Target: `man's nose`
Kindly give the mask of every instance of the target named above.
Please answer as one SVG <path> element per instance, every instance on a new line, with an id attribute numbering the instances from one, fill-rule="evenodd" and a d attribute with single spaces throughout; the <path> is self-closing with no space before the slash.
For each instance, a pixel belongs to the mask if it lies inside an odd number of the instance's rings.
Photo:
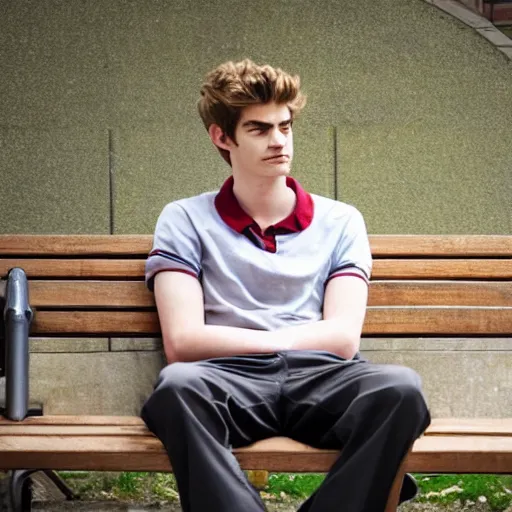
<path id="1" fill-rule="evenodd" d="M 286 139 L 286 134 L 282 133 L 279 129 L 276 129 L 271 132 L 270 145 L 272 147 L 281 147 L 285 145 Z"/>

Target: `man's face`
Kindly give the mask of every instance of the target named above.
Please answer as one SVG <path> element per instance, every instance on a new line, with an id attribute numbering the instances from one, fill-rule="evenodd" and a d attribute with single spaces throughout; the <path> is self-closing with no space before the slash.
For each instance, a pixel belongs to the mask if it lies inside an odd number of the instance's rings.
<path id="1" fill-rule="evenodd" d="M 273 177 L 286 175 L 290 173 L 293 154 L 292 120 L 289 108 L 284 104 L 269 103 L 246 107 L 243 111 L 235 131 L 236 145 L 230 140 L 230 157 L 233 168 L 243 173 L 264 177 Z"/>

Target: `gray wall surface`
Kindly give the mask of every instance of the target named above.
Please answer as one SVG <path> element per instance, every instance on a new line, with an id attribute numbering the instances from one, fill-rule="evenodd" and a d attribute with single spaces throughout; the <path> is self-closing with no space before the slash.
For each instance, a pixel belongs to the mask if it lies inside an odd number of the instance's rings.
<path id="1" fill-rule="evenodd" d="M 82 340 L 80 344 L 73 340 L 33 340 L 31 360 L 31 400 L 43 403 L 46 414 L 138 414 L 145 398 L 149 395 L 159 371 L 164 365 L 160 339 L 148 339 L 144 342 L 113 338 L 109 353 L 106 339 Z M 433 417 L 510 417 L 512 413 L 512 353 L 509 339 L 380 339 L 368 338 L 362 340 L 362 354 L 372 362 L 400 364 L 413 368 L 421 375 L 426 396 Z"/>
<path id="2" fill-rule="evenodd" d="M 62 0 L 4 0 L 0 5 L 0 169 L 3 179 L 0 207 L 2 233 L 109 233 L 111 209 L 116 233 L 151 232 L 161 208 L 170 200 L 217 188 L 229 172 L 210 144 L 194 107 L 205 72 L 224 60 L 248 57 L 299 73 L 310 102 L 296 126 L 295 174 L 311 191 L 354 203 L 364 213 L 370 233 L 511 233 L 512 163 L 510 117 L 512 110 L 512 63 L 474 30 L 422 0 L 336 1 L 315 2 L 311 0 L 244 2 L 229 0 L 66 1 Z M 114 199 L 110 205 L 109 172 L 114 174 Z"/>

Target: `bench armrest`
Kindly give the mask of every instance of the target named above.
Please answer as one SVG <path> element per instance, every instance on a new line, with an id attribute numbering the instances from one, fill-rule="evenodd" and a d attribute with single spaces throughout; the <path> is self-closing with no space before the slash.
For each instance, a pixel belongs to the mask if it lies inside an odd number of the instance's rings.
<path id="1" fill-rule="evenodd" d="M 4 313 L 5 331 L 5 351 L 6 401 L 5 414 L 8 419 L 19 421 L 26 417 L 28 410 L 29 388 L 29 331 L 33 313 L 29 305 L 27 280 L 25 272 L 19 268 L 13 268 L 8 272 L 6 288 Z"/>

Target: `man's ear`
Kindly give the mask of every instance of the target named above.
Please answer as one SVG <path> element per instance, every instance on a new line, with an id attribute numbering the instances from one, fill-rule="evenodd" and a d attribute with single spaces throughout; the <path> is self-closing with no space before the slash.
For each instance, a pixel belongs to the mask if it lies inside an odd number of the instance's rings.
<path id="1" fill-rule="evenodd" d="M 215 124 L 211 124 L 208 130 L 209 135 L 212 141 L 218 148 L 226 151 L 230 151 L 229 139 L 224 133 L 219 125 Z"/>

